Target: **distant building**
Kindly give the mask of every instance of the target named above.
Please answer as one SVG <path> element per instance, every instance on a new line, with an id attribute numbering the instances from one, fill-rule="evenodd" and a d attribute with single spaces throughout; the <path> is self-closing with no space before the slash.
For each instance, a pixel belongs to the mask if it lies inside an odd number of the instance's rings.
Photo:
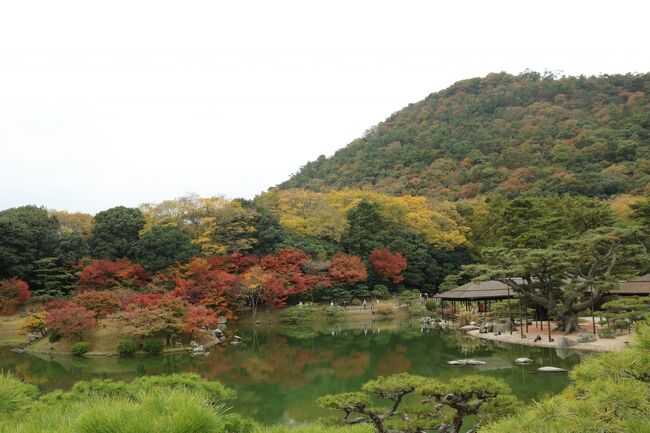
<path id="1" fill-rule="evenodd" d="M 650 274 L 647 274 L 632 280 L 619 283 L 619 288 L 610 291 L 610 294 L 618 295 L 623 296 L 650 296 Z"/>

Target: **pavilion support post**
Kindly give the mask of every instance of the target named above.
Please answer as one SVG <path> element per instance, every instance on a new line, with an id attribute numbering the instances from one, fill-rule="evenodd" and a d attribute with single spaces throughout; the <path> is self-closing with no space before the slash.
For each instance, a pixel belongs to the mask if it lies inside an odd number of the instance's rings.
<path id="1" fill-rule="evenodd" d="M 548 303 L 549 307 L 547 310 L 547 319 L 548 337 L 548 341 L 550 342 L 554 341 L 553 340 L 551 332 L 550 315 L 550 298 Z"/>
<path id="2" fill-rule="evenodd" d="M 593 285 L 590 286 L 591 292 L 591 308 L 592 322 L 593 334 L 597 334 L 596 327 L 595 319 L 594 304 L 594 300 Z"/>
<path id="3" fill-rule="evenodd" d="M 524 314 L 524 319 L 526 322 L 526 334 L 528 334 L 528 309 L 526 309 L 526 312 Z"/>
<path id="4" fill-rule="evenodd" d="M 521 298 L 519 301 L 519 307 L 520 325 L 520 331 L 521 337 L 523 340 L 524 336 L 524 332 L 523 327 L 524 327 L 523 322 L 523 315 L 522 311 Z"/>
<path id="5" fill-rule="evenodd" d="M 508 302 L 508 309 L 510 324 L 510 335 L 514 334 L 513 333 L 513 324 L 514 326 L 513 320 L 511 307 L 510 290 L 510 286 L 507 286 Z"/>

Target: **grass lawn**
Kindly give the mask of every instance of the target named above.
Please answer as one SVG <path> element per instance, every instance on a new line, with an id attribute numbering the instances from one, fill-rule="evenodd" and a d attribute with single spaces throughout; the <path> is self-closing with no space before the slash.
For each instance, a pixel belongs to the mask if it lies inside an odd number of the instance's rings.
<path id="1" fill-rule="evenodd" d="M 26 338 L 25 335 L 20 335 L 20 329 L 22 328 L 25 319 L 20 317 L 18 314 L 7 316 L 0 316 L 0 346 L 16 346 L 24 342 Z"/>
<path id="2" fill-rule="evenodd" d="M 106 355 L 115 353 L 119 341 L 128 338 L 120 329 L 118 322 L 110 319 L 100 319 L 98 327 L 93 329 L 86 333 L 83 340 L 89 343 L 90 347 L 89 355 Z M 70 353 L 72 346 L 79 340 L 71 338 L 64 338 L 55 342 L 50 342 L 46 337 L 29 346 L 29 349 L 41 353 Z"/>

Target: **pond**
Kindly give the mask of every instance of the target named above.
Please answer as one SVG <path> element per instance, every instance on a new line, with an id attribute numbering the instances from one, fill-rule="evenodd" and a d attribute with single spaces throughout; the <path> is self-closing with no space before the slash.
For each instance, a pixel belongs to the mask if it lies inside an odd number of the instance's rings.
<path id="1" fill-rule="evenodd" d="M 539 366 L 548 365 L 569 368 L 579 362 L 584 355 L 578 352 L 499 344 L 469 337 L 454 331 L 438 329 L 421 329 L 417 320 L 394 320 L 363 323 L 345 323 L 316 326 L 269 326 L 237 325 L 237 330 L 230 328 L 243 338 L 240 345 L 226 345 L 213 348 L 209 354 L 195 356 L 188 354 L 123 359 L 118 357 L 86 359 L 12 353 L 8 347 L 0 348 L 0 370 L 15 372 L 29 382 L 39 385 L 43 391 L 68 388 L 76 381 L 94 378 L 129 379 L 137 376 L 178 372 L 195 372 L 208 379 L 216 379 L 238 391 L 238 398 L 232 405 L 235 410 L 266 424 L 282 423 L 287 424 L 302 423 L 333 413 L 317 406 L 316 399 L 324 394 L 358 390 L 363 383 L 379 375 L 406 372 L 443 379 L 470 374 L 484 374 L 505 380 L 519 398 L 526 401 L 561 391 L 570 381 L 565 373 L 546 374 L 535 371 Z M 448 366 L 447 361 L 468 357 L 484 361 L 486 365 L 466 367 Z M 519 357 L 530 357 L 536 362 L 527 366 L 514 365 L 513 360 Z"/>

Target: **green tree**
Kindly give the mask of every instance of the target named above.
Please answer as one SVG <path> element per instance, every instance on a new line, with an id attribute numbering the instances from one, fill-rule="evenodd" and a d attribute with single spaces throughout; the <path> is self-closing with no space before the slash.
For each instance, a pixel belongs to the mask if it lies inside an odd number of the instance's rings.
<path id="1" fill-rule="evenodd" d="M 34 206 L 24 206 L 0 211 L 0 278 L 18 277 L 31 283 L 35 277 L 34 262 L 43 258 L 53 256 L 59 242 L 59 224 L 55 217 L 50 216 L 45 209 Z"/>
<path id="2" fill-rule="evenodd" d="M 645 199 L 629 205 L 632 211 L 631 216 L 636 222 L 646 227 L 650 227 L 650 199 L 646 197 Z"/>
<path id="3" fill-rule="evenodd" d="M 139 237 L 139 233 L 144 227 L 145 221 L 140 210 L 135 208 L 128 208 L 123 206 L 119 206 L 97 213 L 95 216 L 91 234 L 90 244 L 94 258 L 104 258 L 113 260 L 125 257 L 133 258 Z"/>
<path id="4" fill-rule="evenodd" d="M 59 264 L 58 258 L 53 257 L 49 257 L 34 261 L 34 267 L 35 279 L 32 285 L 33 289 L 33 296 L 45 300 L 59 298 L 68 295 L 70 279 L 69 273 L 65 272 Z"/>
<path id="5" fill-rule="evenodd" d="M 500 380 L 482 376 L 469 376 L 444 382 L 406 373 L 402 373 L 386 377 L 380 377 L 363 385 L 363 392 L 352 392 L 321 397 L 318 402 L 321 406 L 342 411 L 344 425 L 367 423 L 372 425 L 377 433 L 400 433 L 433 431 L 441 433 L 459 433 L 466 419 L 470 416 L 476 416 L 476 425 L 469 430 L 474 431 L 486 418 L 504 415 L 516 406 L 516 400 L 511 396 L 508 387 Z M 405 397 L 415 392 L 424 398 L 419 406 L 411 406 L 407 409 L 402 409 Z M 372 404 L 373 397 L 388 401 L 388 407 L 377 407 Z"/>
<path id="6" fill-rule="evenodd" d="M 55 256 L 62 262 L 75 262 L 85 257 L 90 257 L 90 248 L 87 241 L 81 232 L 75 231 L 70 231 L 68 232 L 62 232 L 59 244 L 55 252 Z"/>
<path id="7" fill-rule="evenodd" d="M 342 244 L 345 250 L 350 254 L 362 257 L 367 257 L 373 249 L 385 248 L 390 238 L 390 227 L 388 222 L 382 215 L 378 204 L 364 199 L 355 207 L 349 210 L 347 214 L 348 228 L 342 238 Z"/>
<path id="8" fill-rule="evenodd" d="M 239 201 L 245 209 L 252 211 L 256 217 L 254 222 L 255 236 L 257 241 L 253 248 L 253 252 L 257 255 L 261 256 L 274 253 L 283 247 L 283 243 L 287 240 L 289 235 L 280 223 L 277 217 L 262 205 L 250 200 L 239 199 Z"/>
<path id="9" fill-rule="evenodd" d="M 483 263 L 464 266 L 464 272 L 480 280 L 498 280 L 509 286 L 529 301 L 542 307 L 552 316 L 557 317 L 561 328 L 568 333 L 579 329 L 578 320 L 579 313 L 599 303 L 610 290 L 617 287 L 618 281 L 628 279 L 647 263 L 648 257 L 642 242 L 642 230 L 635 226 L 617 226 L 600 228 L 586 232 L 578 238 L 558 243 L 549 248 L 501 248 L 483 249 L 482 254 Z"/>
<path id="10" fill-rule="evenodd" d="M 154 225 L 142 235 L 135 249 L 135 254 L 136 260 L 148 269 L 154 271 L 162 269 L 176 262 L 185 263 L 200 252 L 198 247 L 192 243 L 189 235 L 179 227 L 172 225 Z"/>
<path id="11" fill-rule="evenodd" d="M 204 254 L 213 254 L 250 253 L 257 243 L 255 223 L 258 217 L 257 213 L 253 210 L 245 207 L 238 201 L 233 201 L 227 203 L 222 207 L 214 211 L 213 216 L 205 217 L 201 222 L 202 233 L 195 243 L 199 244 Z"/>

